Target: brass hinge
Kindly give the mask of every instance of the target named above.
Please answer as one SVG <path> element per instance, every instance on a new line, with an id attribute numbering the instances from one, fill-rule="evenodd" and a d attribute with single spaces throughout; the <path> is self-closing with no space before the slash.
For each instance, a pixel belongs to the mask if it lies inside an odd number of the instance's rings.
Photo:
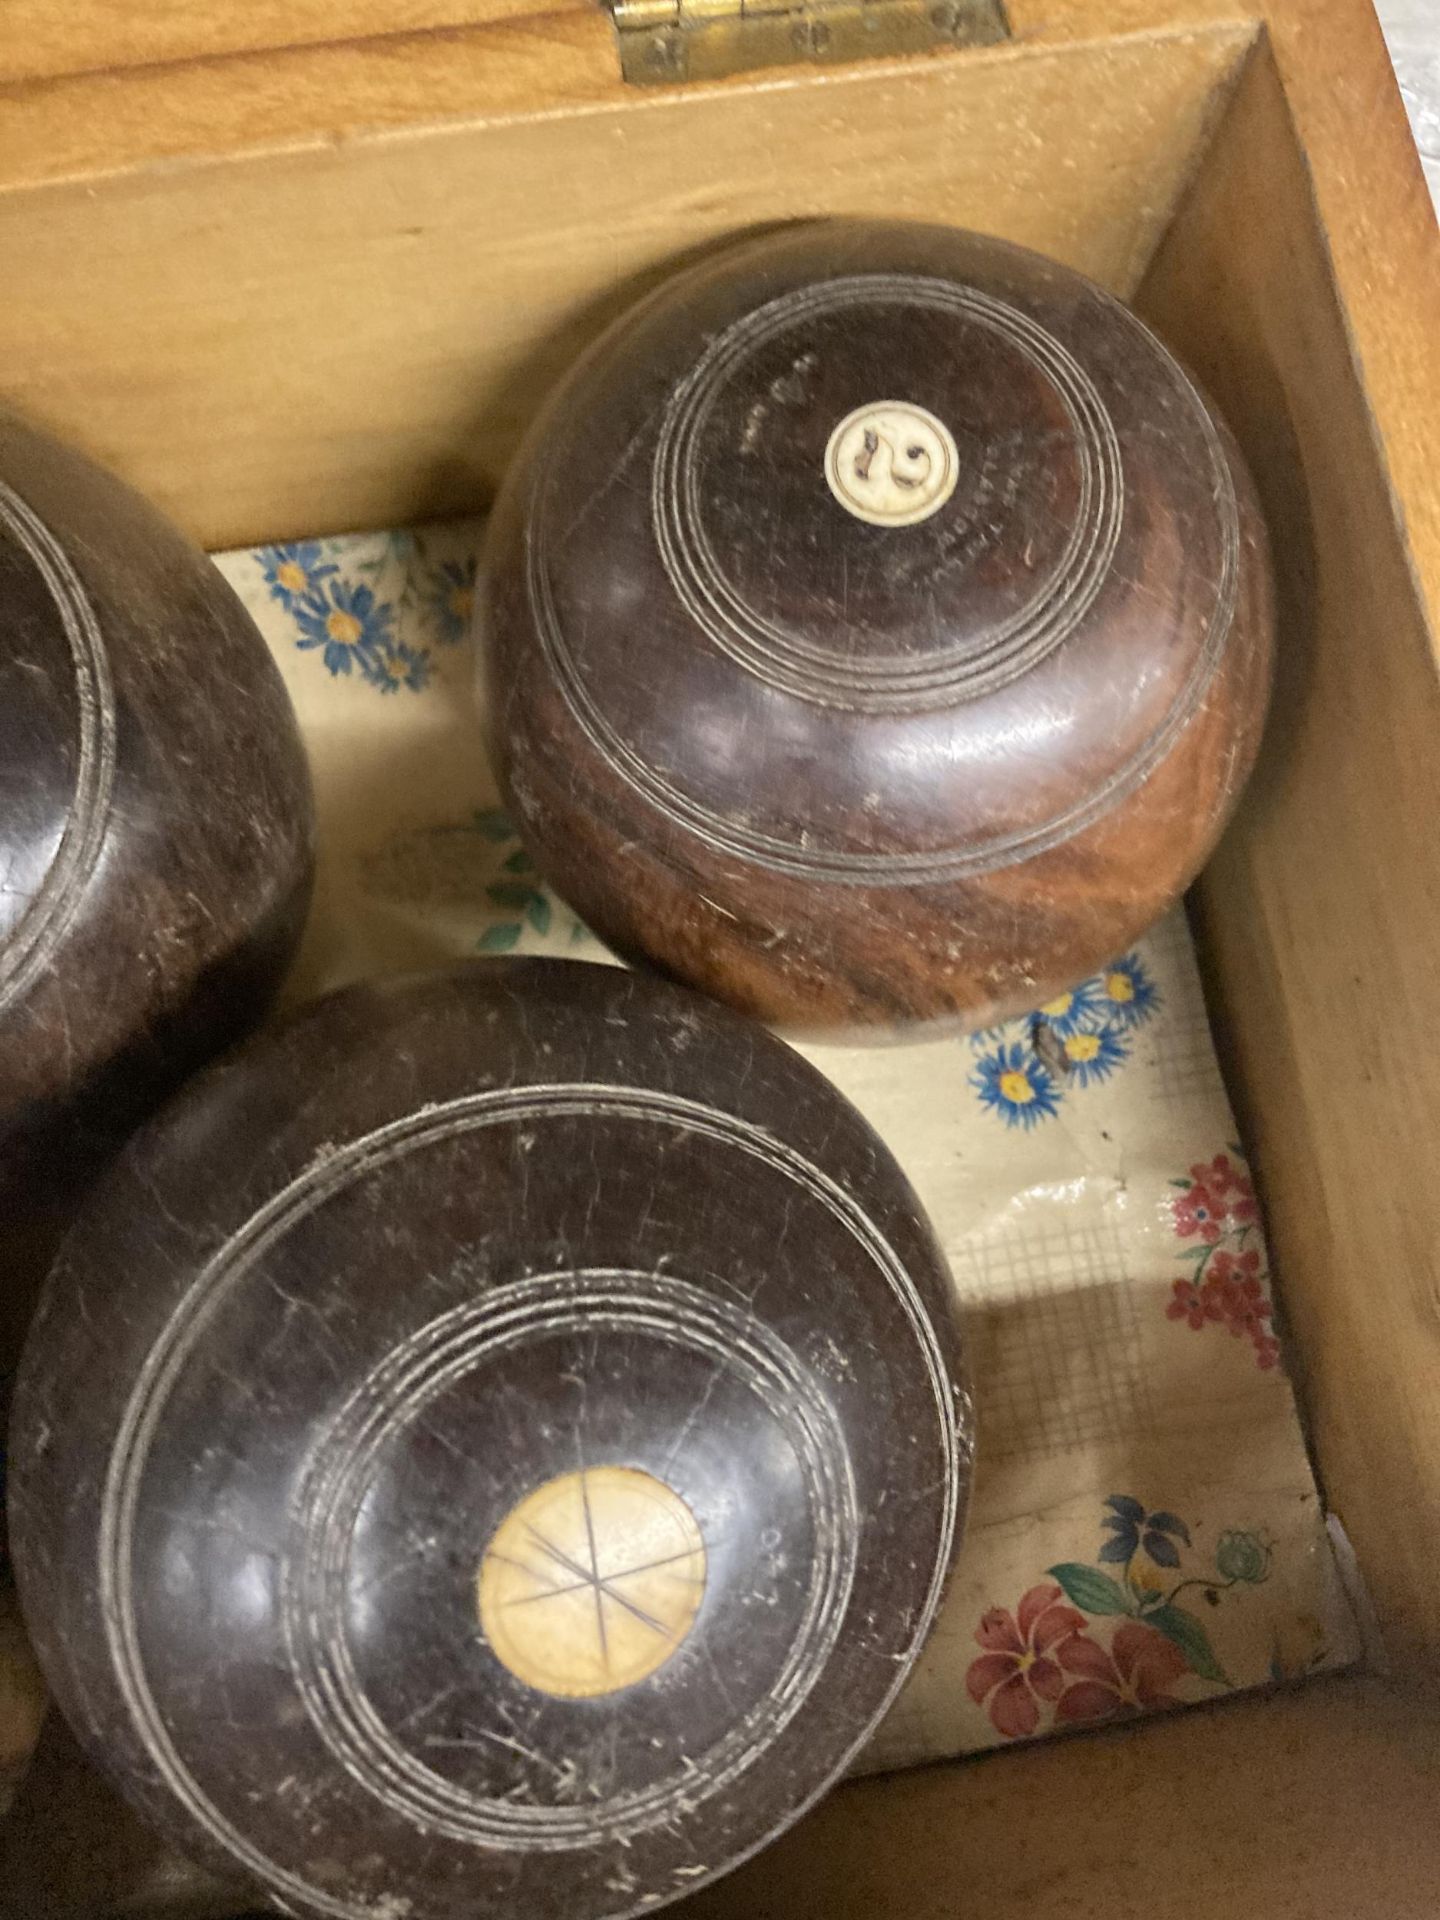
<path id="1" fill-rule="evenodd" d="M 617 35 L 623 78 L 631 84 L 678 84 L 804 61 L 827 64 L 924 51 L 946 46 L 984 46 L 1010 37 L 1002 0 L 761 0 L 608 0 Z"/>

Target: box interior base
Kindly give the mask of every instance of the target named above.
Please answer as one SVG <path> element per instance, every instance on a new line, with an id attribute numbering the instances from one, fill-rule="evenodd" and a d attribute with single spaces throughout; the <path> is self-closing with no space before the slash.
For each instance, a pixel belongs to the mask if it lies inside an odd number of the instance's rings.
<path id="1" fill-rule="evenodd" d="M 1278 1920 L 1310 1920 L 1330 1912 L 1354 1920 L 1429 1920 L 1434 1912 L 1433 1810 L 1440 1785 L 1437 1703 L 1405 1680 L 1354 1675 L 952 1764 L 847 1785 L 767 1851 L 702 1894 L 666 1910 L 678 1920 L 1058 1920 L 1140 1920 L 1161 1911 L 1171 1920 L 1207 1920 L 1245 1908 Z M 0 1911 L 30 1920 L 250 1920 L 245 1894 L 205 1879 L 162 1850 L 80 1759 L 62 1728 L 51 1724 L 8 1828 Z"/>

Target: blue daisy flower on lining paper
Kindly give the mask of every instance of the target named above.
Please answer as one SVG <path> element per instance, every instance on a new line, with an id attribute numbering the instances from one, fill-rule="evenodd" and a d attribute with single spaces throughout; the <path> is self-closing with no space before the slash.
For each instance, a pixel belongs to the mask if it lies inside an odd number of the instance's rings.
<path id="1" fill-rule="evenodd" d="M 319 542 L 309 541 L 262 549 L 258 555 L 264 579 L 272 597 L 292 611 L 302 600 L 323 591 L 323 582 L 338 572 L 336 564 L 324 560 Z"/>
<path id="2" fill-rule="evenodd" d="M 1098 990 L 1099 1007 L 1108 1021 L 1133 1029 L 1143 1024 L 1157 1011 L 1161 1003 L 1159 990 L 1137 954 L 1133 952 L 1117 960 L 1101 971 L 1094 983 Z"/>
<path id="3" fill-rule="evenodd" d="M 403 642 L 396 642 L 360 659 L 360 669 L 367 679 L 383 693 L 396 693 L 403 687 L 413 692 L 422 692 L 428 683 L 431 669 L 431 657 L 427 649 L 416 649 Z"/>
<path id="4" fill-rule="evenodd" d="M 1058 1113 L 1059 1098 L 1053 1077 L 1037 1055 L 1021 1041 L 999 1046 L 980 1060 L 970 1080 L 982 1104 L 1001 1116 L 1007 1126 L 1029 1129 Z"/>
<path id="5" fill-rule="evenodd" d="M 1107 1015 L 1100 983 L 1096 978 L 1089 978 L 1035 1010 L 1035 1017 L 1044 1021 L 1060 1040 L 1104 1021 Z"/>
<path id="6" fill-rule="evenodd" d="M 473 611 L 476 570 L 476 560 L 472 557 L 465 561 L 446 560 L 437 569 L 433 604 L 439 639 L 444 645 L 455 645 L 464 640 L 469 630 Z"/>
<path id="7" fill-rule="evenodd" d="M 398 671 L 403 685 L 410 691 L 421 692 L 428 685 L 431 671 L 431 655 L 426 648 L 415 649 L 404 643 L 397 643 L 391 650 L 390 661 Z"/>
<path id="8" fill-rule="evenodd" d="M 392 646 L 393 608 L 387 603 L 377 602 L 373 591 L 366 585 L 334 580 L 328 582 L 327 596 L 311 596 L 295 607 L 295 616 L 302 636 L 296 643 L 301 650 L 322 649 L 325 666 L 333 676 L 348 675 L 355 664 L 375 684 L 384 684 L 379 672 L 382 655 Z"/>
<path id="9" fill-rule="evenodd" d="M 1130 1047 L 1121 1030 L 1112 1023 L 1100 1028 L 1084 1029 L 1070 1033 L 1061 1043 L 1067 1079 L 1082 1088 L 1105 1081 L 1129 1058 Z"/>

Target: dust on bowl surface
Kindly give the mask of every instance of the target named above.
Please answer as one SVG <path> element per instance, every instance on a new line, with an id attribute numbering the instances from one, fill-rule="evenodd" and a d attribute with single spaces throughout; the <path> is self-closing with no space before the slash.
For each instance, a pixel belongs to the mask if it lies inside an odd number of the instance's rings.
<path id="1" fill-rule="evenodd" d="M 22 1594 L 48 1678 L 78 1733 L 176 1845 L 229 1872 L 241 1868 L 297 1913 L 427 1920 L 493 1912 L 609 1916 L 652 1909 L 745 1856 L 798 1814 L 841 1770 L 891 1701 L 931 1622 L 959 1539 L 969 1485 L 970 1415 L 945 1266 L 911 1188 L 869 1126 L 817 1072 L 765 1031 L 678 988 L 605 965 L 511 958 L 334 994 L 267 1031 L 191 1086 L 122 1156 L 67 1248 L 33 1333 L 17 1395 L 12 1523 Z"/>

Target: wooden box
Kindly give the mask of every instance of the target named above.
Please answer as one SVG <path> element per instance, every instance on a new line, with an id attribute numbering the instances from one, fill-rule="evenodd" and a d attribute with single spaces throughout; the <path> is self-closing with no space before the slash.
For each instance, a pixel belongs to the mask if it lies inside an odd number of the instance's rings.
<path id="1" fill-rule="evenodd" d="M 1369 0 L 1006 0 L 1007 22 L 989 4 L 819 0 L 716 42 L 713 0 L 641 0 L 630 56 L 650 85 L 626 82 L 610 16 L 581 0 L 253 0 L 248 7 L 9 0 L 0 50 L 0 395 L 112 463 L 212 546 L 409 520 L 484 505 L 531 410 L 586 336 L 679 258 L 744 228 L 819 213 L 897 213 L 980 227 L 1061 256 L 1133 299 L 1205 378 L 1246 447 L 1274 530 L 1283 593 L 1282 669 L 1263 769 L 1195 901 L 1217 1025 L 1260 1169 L 1318 1470 L 1374 1600 L 1390 1668 L 1132 1727 L 845 1788 L 771 1852 L 682 1910 L 696 1915 L 884 1920 L 1220 1913 L 1430 1915 L 1440 1868 L 1433 1803 L 1440 1780 L 1440 1042 L 1439 698 L 1434 647 L 1440 616 L 1440 239 Z M 41 1761 L 9 1821 L 0 1912 L 52 1916 L 230 1911 L 154 1867 L 144 1841 L 59 1760 Z M 810 58 L 711 80 L 753 43 Z"/>

